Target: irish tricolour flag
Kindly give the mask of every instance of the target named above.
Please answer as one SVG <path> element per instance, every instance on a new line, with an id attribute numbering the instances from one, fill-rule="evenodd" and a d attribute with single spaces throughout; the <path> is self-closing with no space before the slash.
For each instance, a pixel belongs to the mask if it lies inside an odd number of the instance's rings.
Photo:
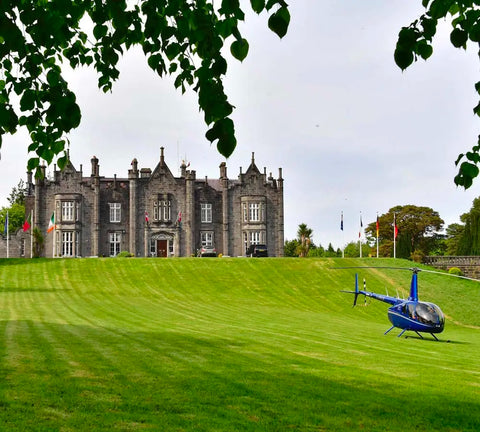
<path id="1" fill-rule="evenodd" d="M 53 212 L 51 217 L 49 223 L 47 231 L 48 234 L 56 228 L 55 221 L 55 212 Z"/>

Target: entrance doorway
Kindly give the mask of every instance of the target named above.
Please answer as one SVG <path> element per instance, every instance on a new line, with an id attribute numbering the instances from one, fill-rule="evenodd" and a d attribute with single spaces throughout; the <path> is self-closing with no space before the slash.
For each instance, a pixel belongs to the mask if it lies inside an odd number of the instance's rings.
<path id="1" fill-rule="evenodd" d="M 174 256 L 174 235 L 170 233 L 166 232 L 159 232 L 152 235 L 149 241 L 149 249 L 148 254 L 152 257 L 167 257 Z"/>
<path id="2" fill-rule="evenodd" d="M 156 251 L 157 249 L 157 257 L 167 257 L 168 247 L 168 245 L 167 240 L 157 240 Z"/>

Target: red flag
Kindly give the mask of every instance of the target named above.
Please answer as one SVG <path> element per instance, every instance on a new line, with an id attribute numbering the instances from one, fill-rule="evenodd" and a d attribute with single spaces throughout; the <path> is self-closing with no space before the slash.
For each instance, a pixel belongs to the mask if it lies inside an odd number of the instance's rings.
<path id="1" fill-rule="evenodd" d="M 149 216 L 147 211 L 145 211 L 145 222 L 147 222 L 148 224 L 149 220 Z"/>
<path id="2" fill-rule="evenodd" d="M 396 216 L 394 213 L 394 238 L 396 239 L 398 235 L 398 228 L 396 222 Z"/>
<path id="3" fill-rule="evenodd" d="M 31 225 L 31 213 L 25 220 L 24 224 L 23 225 L 23 232 L 29 231 L 27 230 L 30 229 Z"/>
<path id="4" fill-rule="evenodd" d="M 379 235 L 379 219 L 377 214 L 376 225 L 376 234 L 378 238 Z"/>

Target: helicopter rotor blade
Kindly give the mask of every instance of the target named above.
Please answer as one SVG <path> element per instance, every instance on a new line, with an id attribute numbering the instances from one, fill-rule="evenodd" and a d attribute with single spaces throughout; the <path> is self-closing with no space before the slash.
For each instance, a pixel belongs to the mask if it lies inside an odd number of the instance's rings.
<path id="1" fill-rule="evenodd" d="M 378 269 L 401 270 L 408 270 L 414 272 L 412 273 L 417 273 L 421 272 L 437 274 L 447 276 L 473 281 L 480 282 L 480 280 L 473 278 L 451 274 L 450 273 L 431 270 L 418 268 L 419 267 L 403 267 L 381 266 L 351 266 L 347 267 L 331 267 L 331 269 L 357 269 L 361 268 L 366 269 Z"/>
<path id="2" fill-rule="evenodd" d="M 463 279 L 469 280 L 477 282 L 480 282 L 480 280 L 478 279 L 468 277 L 464 276 L 457 275 L 445 272 L 442 272 L 430 270 L 420 270 L 427 273 L 437 274 L 445 276 L 453 277 Z"/>

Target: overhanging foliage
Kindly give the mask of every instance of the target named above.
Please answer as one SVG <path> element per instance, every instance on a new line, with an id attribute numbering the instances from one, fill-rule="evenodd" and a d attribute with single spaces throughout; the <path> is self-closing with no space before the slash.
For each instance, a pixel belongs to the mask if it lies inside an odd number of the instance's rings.
<path id="1" fill-rule="evenodd" d="M 171 74 L 175 76 L 174 86 L 184 91 L 191 86 L 198 95 L 198 105 L 209 128 L 205 136 L 211 143 L 216 142 L 218 151 L 227 158 L 234 150 L 236 145 L 234 125 L 230 117 L 234 107 L 229 103 L 222 81 L 227 71 L 227 62 L 221 51 L 226 41 L 231 37 L 230 50 L 233 57 L 241 61 L 248 55 L 248 42 L 240 33 L 237 24 L 245 19 L 239 0 L 226 0 L 216 3 L 210 0 L 146 0 L 135 2 L 120 0 L 1 0 L 0 6 L 0 147 L 2 135 L 15 132 L 21 126 L 28 130 L 31 140 L 28 150 L 36 155 L 28 161 L 28 169 L 37 171 L 42 162 L 50 163 L 59 156 L 57 163 L 61 169 L 67 162 L 65 147 L 68 132 L 77 127 L 81 120 L 81 110 L 62 73 L 61 64 L 67 61 L 72 68 L 92 65 L 98 73 L 98 86 L 105 92 L 111 91 L 115 80 L 120 76 L 117 64 L 123 52 L 136 45 L 141 46 L 149 66 L 160 76 Z M 287 33 L 290 17 L 285 0 L 250 0 L 250 6 L 256 13 L 269 12 L 268 27 L 281 38 Z M 83 25 L 83 19 L 89 19 L 93 26 Z"/>

